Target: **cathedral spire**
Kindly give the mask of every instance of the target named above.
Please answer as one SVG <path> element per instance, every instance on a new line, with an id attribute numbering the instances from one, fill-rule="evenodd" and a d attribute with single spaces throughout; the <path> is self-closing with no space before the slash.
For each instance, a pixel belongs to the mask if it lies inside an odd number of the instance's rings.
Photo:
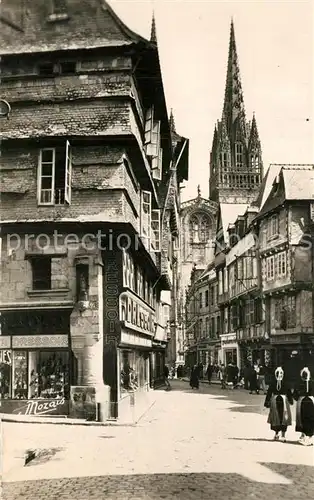
<path id="1" fill-rule="evenodd" d="M 237 51 L 235 37 L 235 33 L 233 19 L 231 21 L 228 61 L 226 83 L 223 110 L 223 114 L 226 120 L 229 137 L 232 137 L 233 128 L 236 122 L 239 124 L 244 139 L 246 135 L 245 124 L 245 113 L 242 89 Z"/>
<path id="2" fill-rule="evenodd" d="M 153 11 L 152 17 L 151 32 L 150 41 L 156 44 L 157 44 L 157 40 L 156 25 L 154 12 Z"/>
<path id="3" fill-rule="evenodd" d="M 175 122 L 174 120 L 173 109 L 171 108 L 169 120 L 170 130 L 172 133 L 176 133 Z"/>

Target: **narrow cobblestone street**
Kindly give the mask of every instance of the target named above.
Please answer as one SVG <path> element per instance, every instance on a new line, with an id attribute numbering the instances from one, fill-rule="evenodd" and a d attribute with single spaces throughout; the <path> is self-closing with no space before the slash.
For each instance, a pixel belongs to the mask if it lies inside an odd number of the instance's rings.
<path id="1" fill-rule="evenodd" d="M 267 423 L 267 411 L 263 409 L 264 396 L 250 395 L 243 391 L 223 391 L 217 386 L 202 385 L 199 391 L 191 391 L 187 382 L 172 381 L 172 391 L 156 390 L 156 403 L 135 427 L 90 427 L 2 423 L 4 446 L 3 481 L 3 500 L 31 500 L 96 499 L 196 499 L 212 497 L 216 500 L 231 498 L 235 500 L 255 499 L 306 500 L 314 498 L 313 463 L 313 447 L 301 447 L 297 442 L 298 437 L 292 426 L 287 432 L 287 443 L 272 442 L 272 434 Z M 45 450 L 42 456 L 23 467 L 22 457 L 27 448 L 38 448 Z"/>

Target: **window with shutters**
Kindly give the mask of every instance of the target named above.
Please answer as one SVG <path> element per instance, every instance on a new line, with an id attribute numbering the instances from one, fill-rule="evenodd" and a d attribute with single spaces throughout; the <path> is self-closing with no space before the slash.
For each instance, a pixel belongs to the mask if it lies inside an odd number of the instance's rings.
<path id="1" fill-rule="evenodd" d="M 43 205 L 54 205 L 71 204 L 71 173 L 72 169 L 71 162 L 71 147 L 68 140 L 64 146 L 52 148 L 42 148 L 39 153 L 38 178 L 38 204 Z"/>
<path id="2" fill-rule="evenodd" d="M 151 249 L 156 252 L 160 252 L 161 250 L 161 240 L 160 219 L 160 209 L 155 209 L 151 211 Z"/>
<path id="3" fill-rule="evenodd" d="M 149 145 L 152 141 L 153 119 L 154 121 L 154 108 L 152 107 L 150 108 L 149 108 L 146 114 L 145 127 L 145 140 L 146 152 Z"/>
<path id="4" fill-rule="evenodd" d="M 145 243 L 148 244 L 150 243 L 151 233 L 151 192 L 147 191 L 142 191 L 141 194 L 141 236 L 145 239 Z"/>
<path id="5" fill-rule="evenodd" d="M 157 180 L 162 180 L 162 169 L 163 153 L 163 149 L 161 148 L 159 148 L 158 155 L 152 157 L 152 177 Z"/>

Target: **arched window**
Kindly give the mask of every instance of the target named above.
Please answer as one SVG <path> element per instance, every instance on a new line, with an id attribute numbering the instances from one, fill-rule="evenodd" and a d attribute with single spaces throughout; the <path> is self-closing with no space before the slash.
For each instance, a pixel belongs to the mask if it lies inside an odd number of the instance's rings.
<path id="1" fill-rule="evenodd" d="M 243 165 L 243 147 L 242 143 L 238 142 L 235 145 L 235 151 L 236 169 L 238 170 L 242 169 Z"/>
<path id="2" fill-rule="evenodd" d="M 192 242 L 198 242 L 199 226 L 199 220 L 197 216 L 195 215 L 193 215 L 190 219 L 190 234 Z"/>
<path id="3" fill-rule="evenodd" d="M 190 238 L 192 243 L 208 242 L 210 235 L 210 221 L 209 217 L 205 214 L 200 213 L 198 214 L 194 214 L 191 216 L 189 225 L 190 227 Z"/>
<path id="4" fill-rule="evenodd" d="M 204 215 L 200 217 L 200 241 L 204 242 L 208 241 L 209 237 L 209 220 L 207 216 L 205 215 Z"/>

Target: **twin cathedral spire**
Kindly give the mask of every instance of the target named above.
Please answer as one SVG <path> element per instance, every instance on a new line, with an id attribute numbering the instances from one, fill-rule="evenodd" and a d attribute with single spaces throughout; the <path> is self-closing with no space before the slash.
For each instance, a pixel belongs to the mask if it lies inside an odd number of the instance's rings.
<path id="1" fill-rule="evenodd" d="M 263 172 L 261 147 L 255 115 L 253 115 L 252 121 L 248 122 L 246 118 L 237 51 L 233 20 L 231 23 L 228 60 L 226 84 L 222 116 L 215 127 L 210 162 L 210 198 L 215 201 L 225 203 L 248 203 L 253 201 L 260 186 Z"/>

